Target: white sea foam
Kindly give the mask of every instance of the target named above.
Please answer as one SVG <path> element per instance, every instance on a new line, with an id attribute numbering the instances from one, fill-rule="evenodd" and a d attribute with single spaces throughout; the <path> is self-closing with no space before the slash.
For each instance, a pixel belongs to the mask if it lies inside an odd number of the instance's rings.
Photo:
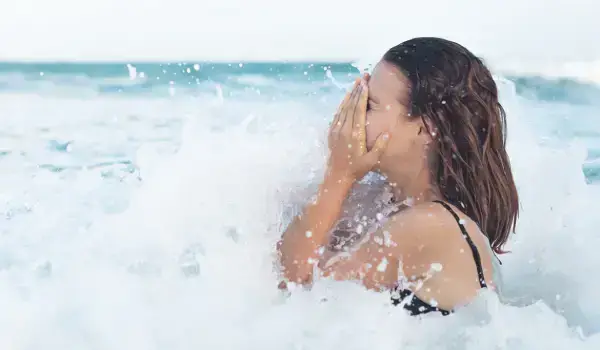
<path id="1" fill-rule="evenodd" d="M 4 349 L 126 348 L 131 349 L 436 349 L 441 348 L 464 349 L 600 349 L 600 301 L 597 297 L 600 257 L 597 253 L 599 220 L 598 188 L 586 185 L 580 168 L 586 154 L 578 144 L 556 149 L 541 144 L 511 83 L 500 80 L 502 98 L 509 113 L 509 149 L 523 205 L 517 234 L 509 244 L 513 252 L 502 257 L 506 292 L 502 298 L 485 294 L 472 305 L 454 316 L 414 320 L 389 304 L 388 295 L 369 292 L 351 283 L 320 282 L 311 292 L 297 292 L 287 299 L 279 294 L 272 268 L 272 246 L 280 232 L 286 206 L 305 185 L 318 180 L 323 160 L 324 130 L 336 103 L 310 105 L 283 99 L 266 104 L 232 99 L 219 100 L 214 96 L 158 98 L 124 98 L 98 97 L 86 100 L 25 95 L 0 96 L 5 115 L 2 141 L 11 152 L 0 160 L 1 185 L 0 260 L 0 346 Z M 131 175 L 122 165 L 97 165 L 105 157 L 113 159 L 131 154 L 141 143 Z M 35 166 L 44 163 L 81 167 L 54 172 Z M 59 145 L 72 142 L 67 156 Z"/>

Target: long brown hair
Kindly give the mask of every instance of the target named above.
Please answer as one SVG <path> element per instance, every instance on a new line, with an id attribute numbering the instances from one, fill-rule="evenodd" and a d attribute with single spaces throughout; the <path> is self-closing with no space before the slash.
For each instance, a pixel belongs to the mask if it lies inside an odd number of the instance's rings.
<path id="1" fill-rule="evenodd" d="M 436 150 L 433 163 L 433 177 L 445 200 L 464 211 L 475 222 L 489 239 L 493 250 L 498 253 L 503 253 L 502 247 L 507 242 L 511 229 L 514 233 L 519 209 L 518 196 L 505 146 L 506 138 L 506 121 L 505 112 L 498 99 L 497 87 L 489 71 L 481 60 L 459 44 L 441 38 L 414 38 L 392 48 L 384 55 L 383 59 L 399 68 L 411 82 L 411 116 L 423 118 L 425 124 L 435 129 Z"/>

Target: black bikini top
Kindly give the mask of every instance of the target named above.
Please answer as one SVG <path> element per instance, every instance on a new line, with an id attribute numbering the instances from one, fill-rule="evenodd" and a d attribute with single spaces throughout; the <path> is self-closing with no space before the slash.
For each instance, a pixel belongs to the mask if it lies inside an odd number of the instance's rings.
<path id="1" fill-rule="evenodd" d="M 452 311 L 445 310 L 425 302 L 417 297 L 412 290 L 395 288 L 392 291 L 392 301 L 393 305 L 403 304 L 404 309 L 409 311 L 410 315 L 414 316 L 431 312 L 439 312 L 443 315 L 449 315 Z M 477 248 L 467 232 L 463 222 L 453 209 L 447 204 L 441 201 L 435 200 L 434 202 L 438 203 L 441 205 L 452 214 L 471 250 L 476 265 L 479 283 L 482 288 L 487 288 L 480 256 L 479 252 Z M 410 298 L 409 301 L 405 299 Z"/>

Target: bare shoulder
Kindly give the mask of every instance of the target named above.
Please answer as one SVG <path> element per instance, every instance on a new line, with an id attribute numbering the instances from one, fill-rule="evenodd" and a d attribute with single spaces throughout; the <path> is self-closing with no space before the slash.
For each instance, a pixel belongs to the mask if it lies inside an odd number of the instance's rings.
<path id="1" fill-rule="evenodd" d="M 437 203 L 431 202 L 427 202 L 410 207 L 400 212 L 391 218 L 388 225 L 390 230 L 402 232 L 405 235 L 413 235 L 421 237 L 425 237 L 430 233 L 434 233 L 439 230 L 446 230 L 449 226 L 456 227 L 456 221 L 448 211 L 444 207 Z"/>
<path id="2" fill-rule="evenodd" d="M 451 213 L 439 203 L 429 202 L 416 205 L 400 212 L 390 219 L 385 228 L 393 241 L 403 243 L 396 246 L 400 253 L 413 252 L 416 250 L 423 252 L 430 250 L 439 250 L 436 248 L 442 248 L 447 241 L 441 238 L 449 232 L 459 231 L 458 223 Z M 472 226 L 477 226 L 471 220 L 459 211 L 453 208 L 459 219 L 468 229 Z"/>

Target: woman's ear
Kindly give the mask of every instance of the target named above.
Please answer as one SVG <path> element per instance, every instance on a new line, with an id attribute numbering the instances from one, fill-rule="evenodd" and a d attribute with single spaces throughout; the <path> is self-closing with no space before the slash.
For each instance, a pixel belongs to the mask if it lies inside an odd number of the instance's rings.
<path id="1" fill-rule="evenodd" d="M 437 138 L 437 128 L 427 120 L 424 118 L 416 118 L 418 125 L 417 124 L 418 130 L 418 135 L 425 138 L 425 142 L 423 143 L 427 144 L 431 142 Z"/>

